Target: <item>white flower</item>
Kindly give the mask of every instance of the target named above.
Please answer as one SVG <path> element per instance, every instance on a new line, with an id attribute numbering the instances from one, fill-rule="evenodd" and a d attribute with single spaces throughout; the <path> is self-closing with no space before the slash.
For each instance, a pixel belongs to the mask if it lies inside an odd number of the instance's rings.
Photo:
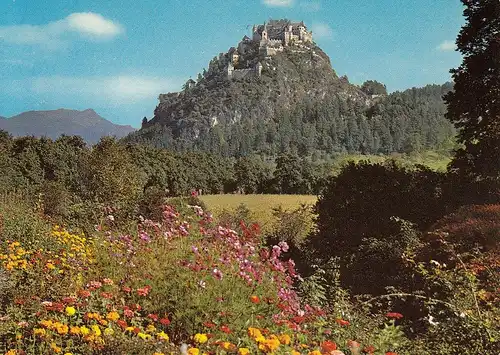
<path id="1" fill-rule="evenodd" d="M 428 319 L 429 324 L 434 325 L 432 326 L 436 326 L 440 323 L 434 321 L 434 318 L 431 314 L 430 316 L 429 314 Z"/>

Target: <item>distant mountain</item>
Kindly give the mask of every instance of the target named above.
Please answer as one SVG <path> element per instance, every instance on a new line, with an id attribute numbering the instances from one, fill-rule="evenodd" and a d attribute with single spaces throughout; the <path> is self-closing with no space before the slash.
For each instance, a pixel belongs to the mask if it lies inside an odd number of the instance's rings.
<path id="1" fill-rule="evenodd" d="M 4 130 L 15 136 L 34 136 L 38 137 L 45 136 L 56 140 L 61 135 L 77 135 L 82 137 L 87 143 L 92 144 L 97 143 L 102 136 L 114 136 L 121 138 L 136 130 L 128 125 L 117 125 L 101 117 L 92 109 L 81 111 L 65 109 L 57 109 L 59 110 L 41 111 L 33 111 L 25 112 L 10 118 L 6 118 L 0 117 L 0 130 Z"/>

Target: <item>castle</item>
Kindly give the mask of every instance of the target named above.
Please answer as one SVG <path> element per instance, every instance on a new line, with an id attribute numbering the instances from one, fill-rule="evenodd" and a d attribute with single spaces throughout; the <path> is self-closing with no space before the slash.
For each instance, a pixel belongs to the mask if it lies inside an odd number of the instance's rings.
<path id="1" fill-rule="evenodd" d="M 226 55 L 219 55 L 219 60 L 226 60 L 225 72 L 228 79 L 237 79 L 246 77 L 250 75 L 260 77 L 261 75 L 263 66 L 261 60 L 275 55 L 283 51 L 285 47 L 310 43 L 313 42 L 312 32 L 307 29 L 306 25 L 302 22 L 292 22 L 288 20 L 272 20 L 262 25 L 254 25 L 252 31 L 252 39 L 245 35 L 236 48 L 231 48 Z M 253 60 L 242 63 L 241 59 L 246 57 L 250 53 L 257 51 L 257 56 L 253 56 L 258 60 Z M 241 69 L 234 69 L 238 66 Z"/>
<path id="2" fill-rule="evenodd" d="M 252 31 L 252 37 L 244 36 L 237 47 L 231 47 L 227 53 L 221 53 L 210 61 L 208 71 L 204 73 L 203 77 L 208 78 L 215 76 L 219 76 L 221 72 L 227 79 L 240 79 L 248 77 L 260 77 L 263 71 L 265 59 L 284 51 L 284 48 L 294 46 L 299 47 L 303 47 L 313 42 L 313 37 L 312 32 L 308 30 L 304 22 L 292 22 L 285 19 L 279 20 L 272 20 L 262 25 L 254 25 Z M 198 83 L 191 79 L 185 85 L 185 89 L 189 90 L 195 87 Z M 168 97 L 163 95 L 162 97 L 165 101 Z"/>

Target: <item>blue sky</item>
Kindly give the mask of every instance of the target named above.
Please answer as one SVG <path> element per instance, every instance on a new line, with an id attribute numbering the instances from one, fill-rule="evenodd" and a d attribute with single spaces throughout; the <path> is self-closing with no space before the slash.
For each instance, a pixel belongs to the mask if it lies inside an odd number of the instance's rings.
<path id="1" fill-rule="evenodd" d="M 0 116 L 9 117 L 24 111 L 64 108 L 80 109 L 93 108 L 104 117 L 118 124 L 130 124 L 138 128 L 143 116 L 150 118 L 157 103 L 158 94 L 178 90 L 189 77 L 195 78 L 215 55 L 236 45 L 243 36 L 250 33 L 252 24 L 261 23 L 270 18 L 285 18 L 304 21 L 313 32 L 316 41 L 329 56 L 338 75 L 347 75 L 352 83 L 358 84 L 373 78 L 385 83 L 391 92 L 430 83 L 442 83 L 450 79 L 449 69 L 460 65 L 461 57 L 454 49 L 456 35 L 463 24 L 462 7 L 458 0 L 181 0 L 3 0 L 0 4 Z"/>

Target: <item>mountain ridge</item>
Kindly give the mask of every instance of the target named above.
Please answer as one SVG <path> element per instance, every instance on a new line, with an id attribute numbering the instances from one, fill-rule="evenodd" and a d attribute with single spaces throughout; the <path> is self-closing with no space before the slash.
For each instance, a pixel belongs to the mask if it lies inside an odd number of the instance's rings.
<path id="1" fill-rule="evenodd" d="M 54 110 L 30 110 L 8 118 L 4 118 L 0 120 L 0 130 L 4 130 L 15 136 L 34 136 L 38 137 L 45 136 L 56 140 L 61 134 L 70 135 L 77 135 L 82 137 L 87 143 L 92 144 L 97 143 L 101 137 L 109 135 L 121 138 L 136 130 L 132 126 L 126 125 L 118 125 L 111 122 L 98 115 L 96 111 L 90 108 L 81 111 L 72 109 L 59 108 Z"/>

